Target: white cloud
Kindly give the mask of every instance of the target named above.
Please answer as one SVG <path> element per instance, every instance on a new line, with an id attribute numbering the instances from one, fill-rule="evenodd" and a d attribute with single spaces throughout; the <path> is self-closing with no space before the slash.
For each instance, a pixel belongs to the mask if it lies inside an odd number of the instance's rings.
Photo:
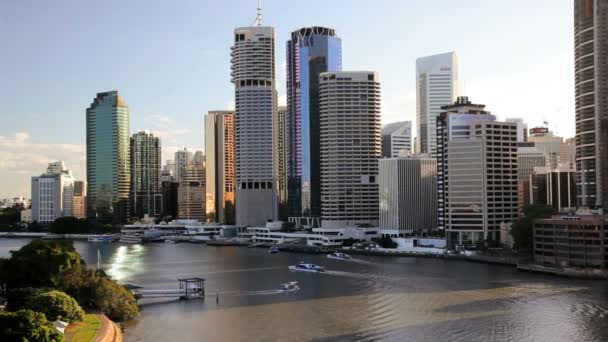
<path id="1" fill-rule="evenodd" d="M 45 144 L 35 143 L 30 141 L 30 134 L 26 132 L 18 132 L 11 136 L 0 136 L 0 197 L 6 197 L 20 195 L 29 197 L 30 181 L 30 177 L 41 174 L 45 171 L 48 163 L 60 160 L 64 161 L 67 167 L 73 171 L 74 175 L 77 179 L 85 179 L 86 149 L 85 144 Z"/>

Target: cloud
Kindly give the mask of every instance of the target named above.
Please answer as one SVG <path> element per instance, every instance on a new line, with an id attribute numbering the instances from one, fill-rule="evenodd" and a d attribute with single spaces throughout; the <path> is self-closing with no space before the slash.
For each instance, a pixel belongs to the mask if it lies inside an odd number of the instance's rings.
<path id="1" fill-rule="evenodd" d="M 151 114 L 146 116 L 144 121 L 146 126 L 148 127 L 144 129 L 158 137 L 160 137 L 163 143 L 177 143 L 176 138 L 183 136 L 191 132 L 191 129 L 186 127 L 181 127 L 175 124 L 175 122 L 171 116 L 160 114 Z"/>
<path id="2" fill-rule="evenodd" d="M 85 144 L 45 144 L 35 143 L 30 141 L 30 134 L 26 132 L 18 132 L 11 136 L 0 136 L 0 197 L 6 197 L 20 195 L 24 195 L 29 197 L 30 177 L 41 174 L 45 171 L 48 163 L 60 160 L 64 161 L 67 168 L 71 169 L 77 179 L 85 179 L 86 149 Z"/>

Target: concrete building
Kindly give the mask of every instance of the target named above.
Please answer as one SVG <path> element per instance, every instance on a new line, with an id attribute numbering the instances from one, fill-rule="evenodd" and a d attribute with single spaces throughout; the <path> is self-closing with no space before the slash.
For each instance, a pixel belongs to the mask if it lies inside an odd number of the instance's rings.
<path id="1" fill-rule="evenodd" d="M 492 114 L 485 110 L 485 105 L 473 104 L 465 97 L 459 97 L 453 105 L 443 107 L 444 111 L 440 116 L 437 130 L 438 144 L 437 148 L 438 180 L 438 222 L 440 229 L 445 229 L 448 246 L 452 248 L 459 245 L 473 245 L 487 240 L 500 241 L 500 227 L 502 223 L 510 223 L 518 217 L 517 168 L 517 127 L 515 123 L 497 122 Z"/>
<path id="2" fill-rule="evenodd" d="M 378 164 L 381 155 L 380 92 L 380 84 L 378 74 L 374 72 L 357 71 L 355 72 L 327 72 L 320 75 L 321 196 L 322 211 L 321 221 L 323 228 L 339 228 L 363 224 L 377 226 L 379 217 Z"/>
<path id="3" fill-rule="evenodd" d="M 273 27 L 253 26 L 234 29 L 234 44 L 231 48 L 231 80 L 235 87 L 236 177 L 237 181 L 236 200 L 236 224 L 240 226 L 255 226 L 264 225 L 267 220 L 274 220 L 278 217 L 277 170 L 274 163 L 277 150 L 275 135 L 276 131 L 277 97 L 275 79 L 275 36 Z"/>
<path id="4" fill-rule="evenodd" d="M 608 267 L 608 217 L 599 215 L 577 215 L 557 216 L 547 219 L 536 220 L 534 224 L 534 259 L 536 263 L 561 267 L 577 267 L 604 268 Z"/>
<path id="5" fill-rule="evenodd" d="M 534 147 L 534 143 L 519 143 L 517 148 L 518 168 L 518 181 L 524 181 L 528 180 L 530 175 L 534 174 L 534 167 L 543 167 L 547 165 L 547 158 L 545 153 L 541 151 Z"/>
<path id="6" fill-rule="evenodd" d="M 31 198 L 32 220 L 44 224 L 51 223 L 59 217 L 73 216 L 74 179 L 70 170 L 66 169 L 62 161 L 55 163 L 51 163 L 44 174 L 31 178 Z"/>
<path id="7" fill-rule="evenodd" d="M 23 223 L 29 223 L 33 222 L 32 211 L 32 209 L 25 209 L 20 212 L 20 221 Z"/>
<path id="8" fill-rule="evenodd" d="M 189 151 L 184 147 L 184 149 L 176 151 L 174 155 L 174 180 L 179 183 L 181 182 L 186 168 L 193 160 L 193 152 Z"/>
<path id="9" fill-rule="evenodd" d="M 129 216 L 130 173 L 130 125 L 129 108 L 118 92 L 114 90 L 97 94 L 92 104 L 86 110 L 86 124 L 87 132 L 86 136 L 87 166 L 87 217 L 96 218 L 102 221 L 125 222 Z"/>
<path id="10" fill-rule="evenodd" d="M 74 181 L 73 205 L 73 216 L 80 219 L 86 219 L 86 192 L 87 194 L 86 187 L 86 181 Z"/>
<path id="11" fill-rule="evenodd" d="M 205 140 L 206 162 L 206 180 L 205 184 L 206 198 L 206 204 L 205 206 L 207 218 L 212 221 L 224 224 L 234 224 L 235 220 L 235 197 L 236 177 L 235 170 L 236 166 L 235 159 L 235 134 L 234 111 L 210 111 L 205 117 Z"/>
<path id="12" fill-rule="evenodd" d="M 576 170 L 576 142 L 575 138 L 569 138 L 564 140 L 564 142 L 561 146 L 560 159 L 560 163 L 559 167 L 566 167 L 571 170 Z"/>
<path id="13" fill-rule="evenodd" d="M 576 192 L 577 190 L 575 181 L 576 173 L 568 168 L 555 169 L 551 169 L 547 167 L 537 167 L 525 183 L 526 184 L 524 205 L 545 205 L 553 207 L 558 211 L 563 211 L 576 208 Z"/>
<path id="14" fill-rule="evenodd" d="M 342 71 L 342 59 L 341 40 L 336 34 L 334 29 L 323 27 L 305 27 L 291 32 L 291 38 L 287 43 L 287 102 L 288 116 L 286 120 L 288 185 L 289 201 L 289 216 L 319 217 L 321 213 L 320 147 L 319 140 L 320 133 L 319 88 L 319 75 L 323 72 L 329 72 Z"/>
<path id="15" fill-rule="evenodd" d="M 289 216 L 288 195 L 288 177 L 287 173 L 288 167 L 287 159 L 288 161 L 287 146 L 288 139 L 287 128 L 287 120 L 288 116 L 287 107 L 279 105 L 277 114 L 278 124 L 274 127 L 277 131 L 277 139 L 276 143 L 277 147 L 276 163 L 278 182 L 279 213 L 278 215 L 280 221 L 287 221 Z"/>
<path id="16" fill-rule="evenodd" d="M 551 168 L 558 168 L 562 161 L 561 162 L 560 155 L 561 157 L 564 142 L 562 137 L 556 136 L 546 127 L 537 127 L 530 129 L 528 140 L 529 142 L 533 143 L 535 148 L 546 155 L 547 166 Z"/>
<path id="17" fill-rule="evenodd" d="M 179 184 L 178 193 L 178 219 L 186 219 L 197 220 L 202 222 L 206 222 L 205 197 L 205 169 L 204 164 L 200 163 L 191 162 L 185 168 L 182 175 L 182 180 Z"/>
<path id="18" fill-rule="evenodd" d="M 382 158 L 406 157 L 412 153 L 412 140 L 411 121 L 404 121 L 402 122 L 397 122 L 386 125 L 382 128 Z"/>
<path id="19" fill-rule="evenodd" d="M 178 207 L 179 187 L 179 183 L 170 180 L 166 181 L 161 181 L 161 190 L 163 202 L 163 210 L 161 216 L 164 218 L 176 219 L 178 216 Z"/>
<path id="20" fill-rule="evenodd" d="M 517 125 L 517 141 L 521 143 L 522 142 L 527 142 L 528 140 L 528 127 L 527 125 L 522 118 L 509 118 L 504 121 L 514 123 L 518 124 Z"/>
<path id="21" fill-rule="evenodd" d="M 437 229 L 437 164 L 436 159 L 428 157 L 410 157 L 406 158 L 384 158 L 380 160 L 379 169 L 379 185 L 380 201 L 379 206 L 380 228 L 388 230 L 397 229 L 401 235 L 423 234 Z"/>
<path id="22" fill-rule="evenodd" d="M 442 111 L 442 107 L 453 103 L 458 95 L 458 60 L 455 52 L 446 53 L 419 58 L 416 61 L 416 88 L 417 120 L 417 133 L 419 148 L 419 153 L 436 156 L 436 124 L 437 118 Z"/>
<path id="23" fill-rule="evenodd" d="M 130 140 L 131 182 L 131 216 L 138 218 L 143 218 L 146 214 L 150 217 L 157 217 L 161 215 L 162 211 L 162 202 L 161 183 L 160 179 L 161 173 L 161 146 L 160 139 L 152 134 L 147 132 L 142 131 L 132 135 Z"/>
<path id="24" fill-rule="evenodd" d="M 576 163 L 579 202 L 580 206 L 591 208 L 608 208 L 608 124 L 606 124 L 606 113 L 608 113 L 608 42 L 606 38 L 608 34 L 608 4 L 606 0 L 574 0 L 574 45 L 575 71 Z"/>

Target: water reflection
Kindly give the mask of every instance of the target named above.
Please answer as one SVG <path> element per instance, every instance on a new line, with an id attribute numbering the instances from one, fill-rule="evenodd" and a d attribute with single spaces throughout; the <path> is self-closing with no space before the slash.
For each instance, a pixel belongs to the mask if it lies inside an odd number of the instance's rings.
<path id="1" fill-rule="evenodd" d="M 144 262 L 143 261 L 146 250 L 145 245 L 135 244 L 133 245 L 121 245 L 115 250 L 108 263 L 104 265 L 104 269 L 108 275 L 109 275 L 114 279 L 120 282 L 125 282 L 125 280 L 135 277 L 137 275 L 145 272 Z"/>

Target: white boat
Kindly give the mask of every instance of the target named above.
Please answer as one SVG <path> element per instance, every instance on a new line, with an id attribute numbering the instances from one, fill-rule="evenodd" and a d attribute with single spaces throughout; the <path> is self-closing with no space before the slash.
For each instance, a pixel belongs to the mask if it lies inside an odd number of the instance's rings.
<path id="1" fill-rule="evenodd" d="M 296 281 L 290 281 L 292 282 L 285 283 L 280 285 L 280 290 L 287 291 L 294 291 L 299 290 L 298 282 Z"/>
<path id="2" fill-rule="evenodd" d="M 132 234 L 134 235 L 123 234 L 120 239 L 119 241 L 125 243 L 142 243 L 143 241 L 143 237 L 144 236 Z"/>
<path id="3" fill-rule="evenodd" d="M 325 272 L 325 268 L 324 267 L 313 264 L 302 263 L 298 263 L 298 264 L 293 266 L 289 266 L 289 270 L 295 271 L 312 272 L 318 273 L 321 272 Z"/>
<path id="4" fill-rule="evenodd" d="M 279 248 L 275 246 L 274 246 L 270 248 L 269 251 L 270 254 L 274 254 L 279 253 Z"/>
<path id="5" fill-rule="evenodd" d="M 171 239 L 166 239 L 165 238 L 164 243 L 170 244 L 174 244 L 178 241 Z"/>
<path id="6" fill-rule="evenodd" d="M 328 253 L 327 258 L 339 260 L 350 260 L 353 258 L 349 255 L 344 253 L 339 252 L 335 252 L 330 254 L 329 255 Z"/>
<path id="7" fill-rule="evenodd" d="M 105 235 L 89 235 L 87 239 L 89 242 L 102 243 L 109 243 L 114 241 L 115 237 L 113 235 L 107 234 L 103 234 Z"/>

